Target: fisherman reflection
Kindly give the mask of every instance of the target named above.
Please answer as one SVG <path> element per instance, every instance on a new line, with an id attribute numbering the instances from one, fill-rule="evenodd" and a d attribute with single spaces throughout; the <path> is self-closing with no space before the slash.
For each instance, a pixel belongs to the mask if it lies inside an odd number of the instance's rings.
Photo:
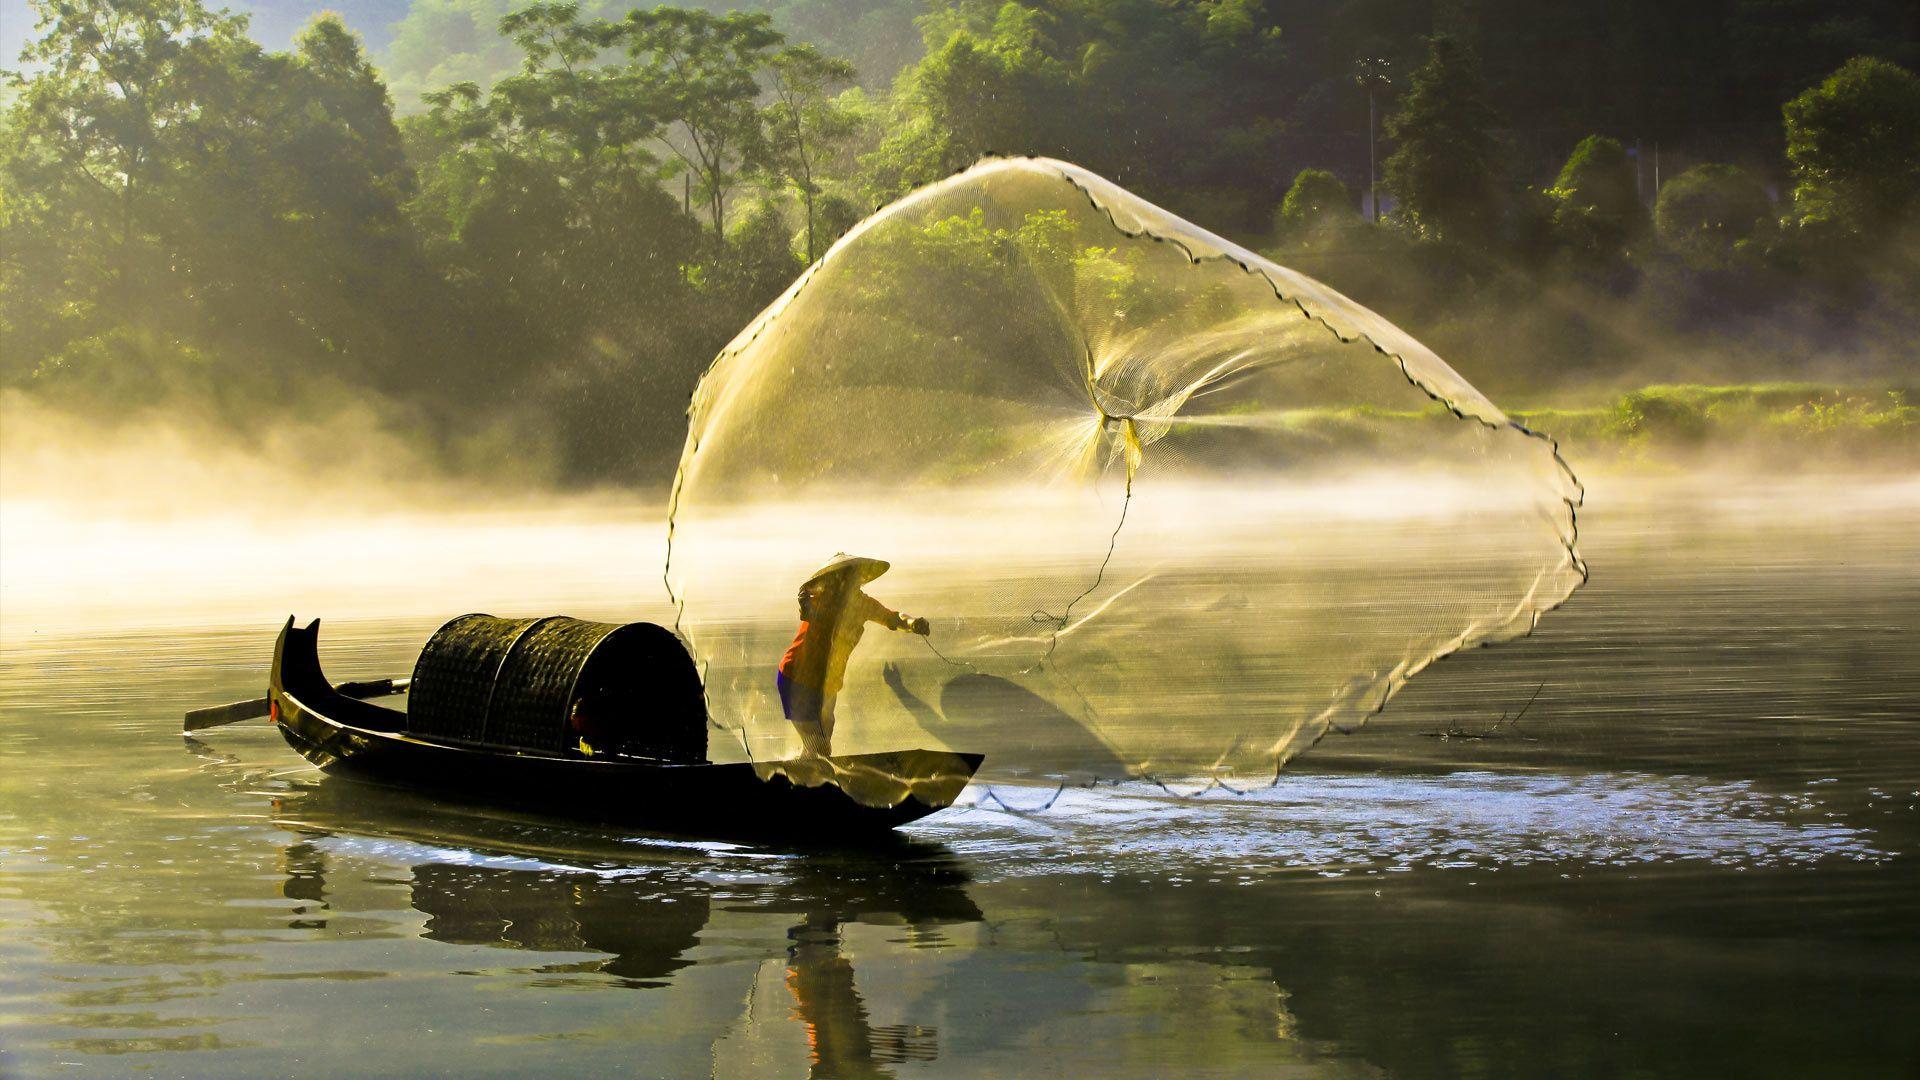
<path id="1" fill-rule="evenodd" d="M 830 755 L 836 697 L 843 684 L 848 661 L 870 622 L 924 636 L 930 634 L 930 622 L 893 611 L 861 590 L 891 568 L 887 561 L 841 554 L 811 575 L 799 588 L 798 599 L 801 622 L 796 635 L 780 663 L 776 679 L 784 713 L 799 733 L 806 756 L 822 757 Z"/>
<path id="2" fill-rule="evenodd" d="M 791 943 L 785 983 L 794 998 L 796 1013 L 805 1026 L 812 1059 L 810 1075 L 816 1078 L 893 1075 L 876 1063 L 875 1035 L 866 1007 L 857 990 L 851 961 L 841 952 L 840 919 L 832 913 L 816 913 L 788 932 Z M 898 1036 L 890 1040 L 898 1044 L 896 1053 L 887 1055 L 897 1060 L 907 1057 L 908 1039 Z M 935 1055 L 923 1052 L 927 1060 Z"/>
<path id="3" fill-rule="evenodd" d="M 769 904 L 776 910 L 798 909 L 802 920 L 790 929 L 786 983 L 806 1032 L 812 1057 L 810 1075 L 815 1080 L 846 1077 L 889 1077 L 888 1064 L 934 1060 L 938 1054 L 937 1029 L 915 1025 L 875 1026 L 856 986 L 853 964 L 842 950 L 844 925 L 873 916 L 903 919 L 917 938 L 931 938 L 939 924 L 977 922 L 984 916 L 965 891 L 968 875 L 946 847 L 905 841 L 887 851 L 830 856 L 816 853 L 800 861 L 786 896 Z"/>

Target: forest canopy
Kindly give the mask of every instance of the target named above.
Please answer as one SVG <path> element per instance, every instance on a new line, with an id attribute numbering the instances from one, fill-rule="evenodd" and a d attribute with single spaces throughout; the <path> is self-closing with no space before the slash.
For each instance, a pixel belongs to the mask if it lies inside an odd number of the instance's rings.
<path id="1" fill-rule="evenodd" d="M 95 417 L 171 410 L 239 431 L 267 410 L 355 407 L 450 470 L 574 483 L 665 484 L 693 383 L 721 345 L 856 221 L 903 192 L 996 153 L 1064 157 L 1336 286 L 1411 330 L 1485 387 L 1533 393 L 1705 372 L 1726 380 L 1821 376 L 1911 385 L 1913 331 L 1920 326 L 1920 98 L 1913 8 L 1882 0 L 1737 2 L 1726 5 L 1295 4 L 1274 0 L 968 0 L 925 8 L 903 0 L 782 0 L 738 10 L 485 0 L 418 0 L 376 54 L 339 15 L 317 16 L 283 52 L 256 43 L 245 18 L 190 0 L 32 0 L 38 24 L 9 83 L 0 129 L 0 384 L 21 396 Z"/>

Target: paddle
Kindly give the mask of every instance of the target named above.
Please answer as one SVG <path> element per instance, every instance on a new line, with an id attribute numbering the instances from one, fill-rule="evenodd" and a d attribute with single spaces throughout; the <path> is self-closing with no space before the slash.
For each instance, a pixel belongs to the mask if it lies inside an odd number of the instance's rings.
<path id="1" fill-rule="evenodd" d="M 188 733 L 265 716 L 269 713 L 269 698 L 262 697 L 188 712 L 185 716 L 184 731 Z M 362 682 L 342 683 L 335 688 L 346 696 L 363 699 L 406 693 L 410 686 L 411 678 L 391 678 Z"/>

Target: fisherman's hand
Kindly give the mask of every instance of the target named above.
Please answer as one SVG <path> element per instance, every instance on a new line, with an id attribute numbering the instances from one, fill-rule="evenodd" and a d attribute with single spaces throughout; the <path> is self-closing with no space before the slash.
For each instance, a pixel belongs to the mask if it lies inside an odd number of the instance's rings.
<path id="1" fill-rule="evenodd" d="M 921 636 L 930 636 L 931 630 L 931 625 L 928 619 L 922 617 L 913 619 L 908 628 L 911 632 Z"/>

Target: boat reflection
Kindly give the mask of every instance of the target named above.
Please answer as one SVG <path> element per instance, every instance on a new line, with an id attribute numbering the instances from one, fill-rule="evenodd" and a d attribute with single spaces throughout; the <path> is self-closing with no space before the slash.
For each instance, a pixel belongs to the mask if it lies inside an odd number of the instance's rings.
<path id="1" fill-rule="evenodd" d="M 410 905 L 427 917 L 421 935 L 434 941 L 545 953 L 595 953 L 600 959 L 551 961 L 530 970 L 543 978 L 599 976 L 638 990 L 668 985 L 674 973 L 697 963 L 692 954 L 719 912 L 787 917 L 783 981 L 793 1007 L 773 1013 L 803 1027 L 813 1077 L 887 1076 L 890 1063 L 933 1060 L 938 1054 L 938 1029 L 918 1024 L 875 1025 L 857 984 L 853 962 L 843 947 L 845 927 L 858 921 L 904 925 L 909 941 L 937 939 L 940 926 L 982 921 L 960 859 L 946 846 L 898 837 L 879 846 L 823 850 L 751 849 L 755 875 L 738 874 L 741 850 L 730 845 L 646 843 L 535 819 L 479 817 L 413 795 L 329 778 L 276 799 L 274 822 L 298 837 L 282 853 L 283 895 L 298 902 L 290 927 L 325 928 L 340 895 L 328 880 L 328 844 L 336 839 L 398 841 L 411 853 Z M 750 1010 L 743 1023 L 751 1028 L 767 1019 Z"/>
<path id="2" fill-rule="evenodd" d="M 411 904 L 428 917 L 422 936 L 449 944 L 478 945 L 551 952 L 594 952 L 608 954 L 607 959 L 586 966 L 633 988 L 662 987 L 671 973 L 692 964 L 684 955 L 696 945 L 710 915 L 710 897 L 700 892 L 661 891 L 655 883 L 603 877 L 589 873 L 424 862 L 412 868 Z"/>

